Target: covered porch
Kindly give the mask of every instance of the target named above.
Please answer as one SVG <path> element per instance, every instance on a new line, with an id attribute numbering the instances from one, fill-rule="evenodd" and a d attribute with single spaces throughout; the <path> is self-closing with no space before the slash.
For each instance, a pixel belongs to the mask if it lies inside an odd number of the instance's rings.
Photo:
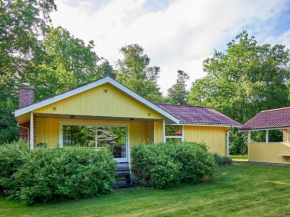
<path id="1" fill-rule="evenodd" d="M 261 129 L 249 130 L 248 133 L 248 161 L 253 162 L 277 163 L 282 164 L 290 164 L 290 151 L 289 132 L 290 128 L 282 127 L 284 128 L 275 128 Z M 264 131 L 265 133 L 265 140 L 266 141 L 262 142 L 253 141 L 252 136 L 252 132 L 256 132 L 254 131 Z M 283 140 L 279 142 L 275 141 L 271 141 L 270 136 L 269 136 L 271 131 L 275 131 L 275 130 L 280 132 L 283 134 L 282 139 Z"/>
<path id="2" fill-rule="evenodd" d="M 19 125 L 23 130 L 27 130 L 28 138 L 31 150 L 35 148 L 35 147 L 44 145 L 49 148 L 58 148 L 69 147 L 79 145 L 88 148 L 100 148 L 108 145 L 112 147 L 115 159 L 119 162 L 129 162 L 130 154 L 130 147 L 137 144 L 143 143 L 147 144 L 152 143 L 159 143 L 165 141 L 165 128 L 166 120 L 162 119 L 138 118 L 104 117 L 77 115 L 65 115 L 55 114 L 35 113 L 31 112 L 27 117 L 22 120 L 23 123 Z"/>

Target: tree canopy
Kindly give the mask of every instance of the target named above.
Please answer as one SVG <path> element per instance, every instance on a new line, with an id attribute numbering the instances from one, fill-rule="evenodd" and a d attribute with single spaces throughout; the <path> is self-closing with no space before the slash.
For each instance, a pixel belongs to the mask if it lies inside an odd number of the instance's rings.
<path id="1" fill-rule="evenodd" d="M 150 58 L 145 54 L 143 49 L 140 45 L 136 44 L 125 46 L 120 49 L 120 51 L 124 57 L 122 60 L 118 60 L 117 65 L 117 74 L 116 79 L 124 85 L 137 93 L 148 100 L 154 102 L 160 102 L 162 99 L 162 95 L 158 86 L 157 81 L 160 71 L 160 67 L 154 66 L 149 66 L 150 62 Z"/>
<path id="2" fill-rule="evenodd" d="M 15 139 L 18 137 L 18 128 L 15 119 L 12 115 L 12 111 L 18 106 L 18 87 L 26 76 L 31 72 L 33 63 L 39 63 L 43 53 L 43 44 L 40 38 L 47 32 L 50 22 L 49 13 L 57 8 L 53 0 L 0 0 L 0 88 L 0 130 L 1 128 L 0 143 L 1 143 Z"/>
<path id="3" fill-rule="evenodd" d="M 189 78 L 189 74 L 181 70 L 178 70 L 177 73 L 177 78 L 176 82 L 172 87 L 168 89 L 168 98 L 171 103 L 184 105 L 187 104 L 187 96 L 189 92 L 186 89 L 186 82 Z"/>
<path id="4" fill-rule="evenodd" d="M 227 44 L 227 48 L 225 52 L 221 52 L 215 51 L 213 57 L 206 59 L 203 64 L 204 70 L 207 74 L 205 77 L 197 80 L 193 83 L 188 96 L 188 103 L 194 105 L 208 106 L 217 110 L 243 124 L 262 110 L 284 107 L 289 105 L 289 79 L 290 73 L 289 69 L 290 51 L 282 45 L 276 45 L 272 46 L 268 44 L 259 45 L 254 37 L 249 37 L 248 33 L 244 31 L 236 37 L 236 39 Z"/>

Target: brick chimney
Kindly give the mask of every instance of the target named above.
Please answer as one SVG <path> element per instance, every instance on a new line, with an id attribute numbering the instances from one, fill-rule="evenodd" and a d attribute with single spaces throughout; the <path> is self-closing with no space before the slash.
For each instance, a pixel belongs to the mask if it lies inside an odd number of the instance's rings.
<path id="1" fill-rule="evenodd" d="M 35 92 L 34 88 L 30 87 L 20 87 L 19 90 L 19 109 L 23 108 L 30 105 L 34 103 L 34 98 Z"/>

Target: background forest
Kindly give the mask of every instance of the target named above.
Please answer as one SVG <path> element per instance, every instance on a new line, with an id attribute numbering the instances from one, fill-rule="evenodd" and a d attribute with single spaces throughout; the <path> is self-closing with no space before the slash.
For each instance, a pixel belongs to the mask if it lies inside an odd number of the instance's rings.
<path id="1" fill-rule="evenodd" d="M 203 69 L 207 76 L 193 82 L 191 87 L 187 87 L 186 83 L 191 73 L 178 70 L 175 84 L 163 96 L 157 83 L 161 69 L 157 66 L 150 66 L 150 59 L 144 52 L 143 48 L 137 44 L 127 45 L 119 49 L 124 58 L 118 60 L 114 66 L 104 58 L 97 55 L 93 40 L 86 43 L 82 40 L 71 35 L 69 31 L 61 27 L 52 27 L 49 14 L 57 8 L 54 0 L 0 0 L 0 136 L 0 144 L 18 139 L 18 126 L 13 116 L 12 111 L 18 108 L 18 92 L 19 86 L 31 86 L 35 88 L 37 101 L 76 87 L 80 85 L 106 76 L 110 76 L 145 98 L 153 102 L 163 102 L 175 104 L 185 104 L 211 107 L 241 123 L 245 122 L 262 110 L 289 106 L 290 94 L 290 51 L 283 45 L 260 44 L 245 31 L 238 35 L 235 39 L 228 43 L 225 51 L 215 51 L 213 56 L 203 61 Z M 246 139 L 244 134 L 232 129 L 231 134 L 230 150 L 231 154 L 246 154 Z M 272 134 L 273 139 L 278 139 L 279 135 Z M 259 139 L 263 135 L 256 135 Z"/>

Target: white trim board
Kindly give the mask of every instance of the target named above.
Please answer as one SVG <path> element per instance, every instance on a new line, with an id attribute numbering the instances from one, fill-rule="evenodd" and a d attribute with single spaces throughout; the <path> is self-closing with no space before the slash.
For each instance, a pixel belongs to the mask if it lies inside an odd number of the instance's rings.
<path id="1" fill-rule="evenodd" d="M 205 126 L 214 127 L 228 127 L 230 128 L 235 127 L 239 128 L 242 127 L 237 125 L 221 124 L 210 124 L 194 123 L 180 123 L 178 124 L 168 124 L 166 125 L 181 126 L 202 126 L 207 127 Z"/>
<path id="2" fill-rule="evenodd" d="M 260 128 L 245 130 L 239 130 L 239 132 L 249 132 L 258 131 L 273 130 L 285 130 L 290 129 L 289 125 L 288 127 L 284 127 L 270 128 Z"/>
<path id="3" fill-rule="evenodd" d="M 162 109 L 145 99 L 129 89 L 113 79 L 109 77 L 106 77 L 101 79 L 72 90 L 59 95 L 53 97 L 31 105 L 21 109 L 16 110 L 14 113 L 15 117 L 17 117 L 33 111 L 40 108 L 59 101 L 64 99 L 75 95 L 93 88 L 102 85 L 106 83 L 109 83 L 132 97 L 150 108 L 167 118 L 175 123 L 179 123 L 178 119 Z"/>

